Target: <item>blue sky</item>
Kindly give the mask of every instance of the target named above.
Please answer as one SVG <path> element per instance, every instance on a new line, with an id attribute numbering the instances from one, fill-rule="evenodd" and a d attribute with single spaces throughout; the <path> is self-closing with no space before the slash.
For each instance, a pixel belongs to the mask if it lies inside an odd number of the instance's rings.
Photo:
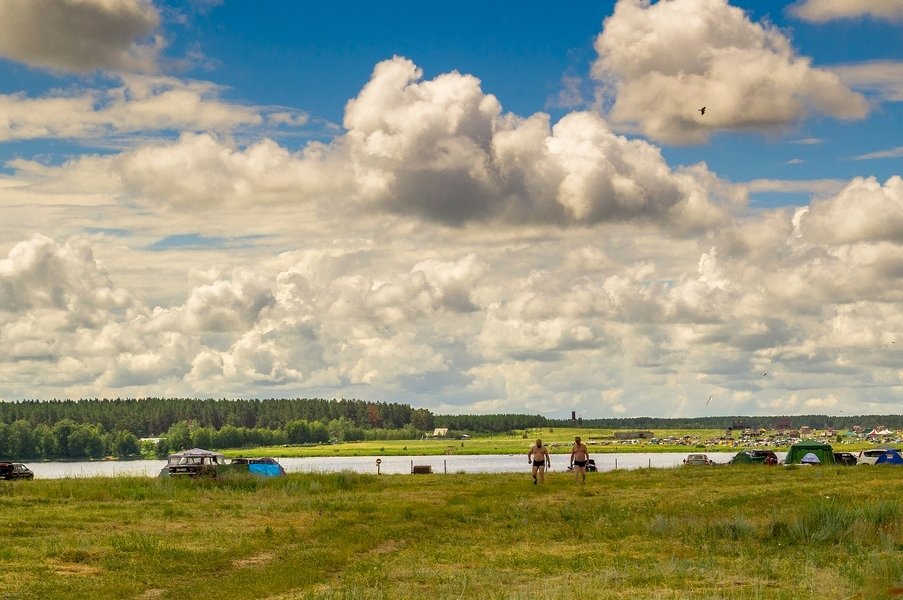
<path id="1" fill-rule="evenodd" d="M 415 2 L 396 2 L 389 8 L 356 1 L 344 8 L 280 1 L 269 3 L 266 11 L 244 2 L 180 2 L 157 3 L 168 40 L 160 66 L 179 77 L 211 81 L 225 88 L 221 96 L 235 102 L 289 107 L 309 113 L 314 121 L 303 134 L 327 139 L 335 133 L 324 124 L 341 124 L 345 103 L 358 92 L 377 62 L 398 55 L 413 59 L 428 78 L 454 69 L 479 77 L 484 91 L 498 97 L 504 109 L 524 116 L 542 110 L 557 118 L 573 107 L 563 107 L 556 101 L 566 77 L 578 79 L 585 104 L 593 102 L 589 70 L 595 56 L 593 43 L 615 2 L 579 2 L 553 7 L 544 2 L 523 2 L 515 9 L 505 3 L 462 2 L 442 8 Z M 814 179 L 827 176 L 848 178 L 865 173 L 884 179 L 897 172 L 892 159 L 855 160 L 862 156 L 899 147 L 900 111 L 881 104 L 865 119 L 846 123 L 818 116 L 760 135 L 721 133 L 704 145 L 662 147 L 670 163 L 681 164 L 703 161 L 724 177 L 738 182 L 768 177 L 794 179 Z M 746 11 L 752 20 L 769 22 L 784 31 L 798 53 L 820 68 L 900 59 L 900 22 L 866 16 L 812 23 L 792 14 L 793 3 L 778 1 L 732 2 Z M 16 61 L 1 61 L 0 80 L 6 93 L 43 94 L 55 89 L 86 85 L 100 73 L 71 75 L 31 68 Z M 69 152 L 68 144 L 46 139 L 42 144 L 7 144 L 0 151 L 4 157 L 49 151 L 57 161 Z M 302 146 L 307 137 L 285 138 L 284 144 Z M 700 104 L 717 104 L 717 99 L 700 99 Z"/>
<path id="2" fill-rule="evenodd" d="M 481 3 L 466 1 L 445 7 L 412 2 L 321 4 L 275 1 L 36 0 L 0 6 L 0 382 L 1 399 L 162 395 L 213 397 L 321 396 L 407 402 L 441 412 L 534 412 L 594 416 L 891 412 L 903 389 L 895 339 L 902 330 L 903 154 L 903 2 L 896 0 L 721 1 L 717 0 Z"/>

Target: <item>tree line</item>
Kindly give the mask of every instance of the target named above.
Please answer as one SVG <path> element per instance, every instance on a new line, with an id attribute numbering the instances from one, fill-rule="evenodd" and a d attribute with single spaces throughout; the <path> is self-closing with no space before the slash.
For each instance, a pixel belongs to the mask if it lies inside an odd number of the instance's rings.
<path id="1" fill-rule="evenodd" d="M 40 424 L 33 426 L 23 420 L 18 420 L 10 424 L 0 422 L 0 459 L 10 460 L 15 459 L 93 459 L 107 456 L 130 457 L 139 455 L 141 449 L 138 437 L 130 432 L 121 430 L 105 431 L 99 424 L 77 423 L 69 419 L 63 419 L 52 425 Z"/>
<path id="2" fill-rule="evenodd" d="M 415 439 L 441 426 L 451 433 L 508 433 L 527 429 L 572 426 L 574 421 L 527 414 L 435 415 L 429 410 L 404 404 L 342 399 L 279 399 L 249 400 L 167 398 L 98 399 L 0 402 L 0 459 L 90 459 L 111 456 L 124 458 L 151 453 L 161 456 L 192 447 L 219 449 L 342 441 Z M 805 425 L 818 429 L 884 426 L 895 430 L 903 429 L 903 415 L 838 416 L 802 415 L 759 417 L 736 416 L 679 418 L 636 417 L 578 420 L 581 427 L 609 429 L 722 429 L 735 428 L 797 429 Z M 153 442 L 142 447 L 141 438 L 154 438 Z"/>
<path id="3" fill-rule="evenodd" d="M 347 399 L 207 399 L 163 398 L 117 399 L 97 399 L 0 402 L 0 423 L 11 424 L 18 421 L 24 421 L 33 427 L 44 425 L 52 426 L 60 421 L 69 420 L 78 424 L 98 425 L 105 431 L 124 430 L 141 437 L 158 436 L 177 423 L 184 421 L 218 430 L 224 427 L 282 429 L 290 422 L 300 420 L 327 423 L 333 420 L 343 419 L 357 427 L 369 429 L 397 429 L 410 425 L 421 430 L 432 429 L 434 416 L 428 409 L 415 409 L 408 404 L 375 402 Z"/>
<path id="4" fill-rule="evenodd" d="M 435 415 L 429 410 L 398 403 L 383 403 L 344 399 L 274 399 L 254 400 L 155 398 L 96 399 L 0 402 L 0 459 L 94 459 L 109 456 L 123 458 L 152 454 L 160 457 L 192 447 L 215 449 L 370 440 L 413 439 L 432 433 L 435 427 L 447 428 L 451 435 L 462 433 L 500 433 L 549 425 L 553 421 L 538 415 L 510 414 L 486 415 Z"/>
<path id="5" fill-rule="evenodd" d="M 76 423 L 69 418 L 50 426 L 43 423 L 33 427 L 22 419 L 9 424 L 0 423 L 0 459 L 7 460 L 19 459 L 74 460 L 97 459 L 106 457 L 135 458 L 143 455 L 164 458 L 169 454 L 194 447 L 217 450 L 235 448 L 292 444 L 312 444 L 369 440 L 415 439 L 422 434 L 409 424 L 397 429 L 363 429 L 344 419 L 334 419 L 328 422 L 297 420 L 289 422 L 285 427 L 272 429 L 260 427 L 252 428 L 226 425 L 218 429 L 186 421 L 177 422 L 160 436 L 142 440 L 130 432 L 119 430 L 107 432 L 98 424 Z"/>
<path id="6" fill-rule="evenodd" d="M 442 427 L 460 431 L 482 433 L 500 433 L 531 428 L 540 428 L 560 423 L 539 415 L 515 414 L 490 414 L 488 415 L 437 415 L 434 420 L 437 427 Z"/>
<path id="7" fill-rule="evenodd" d="M 434 415 L 426 409 L 416 409 L 406 404 L 369 402 L 344 399 L 283 399 L 251 400 L 160 398 L 124 399 L 100 399 L 0 402 L 0 459 L 92 459 L 110 456 L 123 458 L 153 453 L 159 456 L 193 447 L 219 449 L 288 444 L 320 443 L 372 439 L 416 439 L 424 431 L 432 431 Z M 150 444 L 141 445 L 142 438 L 155 438 Z"/>

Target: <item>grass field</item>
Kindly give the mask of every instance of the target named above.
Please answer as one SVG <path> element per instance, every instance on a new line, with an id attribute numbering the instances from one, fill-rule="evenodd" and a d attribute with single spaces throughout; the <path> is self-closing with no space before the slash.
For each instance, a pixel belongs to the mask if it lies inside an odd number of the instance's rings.
<path id="1" fill-rule="evenodd" d="M 533 486 L 528 475 L 426 475 L 294 474 L 274 480 L 179 481 L 128 477 L 0 482 L 0 598 L 22 600 L 307 599 L 582 598 L 879 600 L 903 595 L 903 469 L 876 467 L 726 467 L 649 469 L 590 474 L 588 484 L 579 487 L 567 473 L 552 473 L 544 486 Z"/>
<path id="2" fill-rule="evenodd" d="M 585 443 L 592 440 L 598 442 L 589 446 L 591 454 L 634 452 L 674 452 L 683 453 L 703 451 L 693 445 L 636 444 L 618 443 L 611 440 L 615 431 L 608 429 L 588 429 L 553 428 L 531 430 L 523 434 L 503 434 L 478 436 L 465 440 L 441 439 L 369 441 L 332 444 L 268 447 L 223 451 L 229 456 L 319 457 L 328 456 L 387 456 L 461 454 L 465 455 L 526 453 L 535 439 L 540 438 L 550 447 L 553 453 L 568 453 L 575 435 L 580 435 Z M 662 437 L 682 437 L 686 435 L 703 441 L 724 434 L 723 430 L 663 430 L 655 432 Z M 835 445 L 835 451 L 857 452 L 861 449 L 874 446 L 866 441 L 855 444 Z M 711 447 L 709 451 L 739 451 L 741 447 L 735 448 L 726 445 Z M 787 448 L 772 448 L 777 451 Z"/>

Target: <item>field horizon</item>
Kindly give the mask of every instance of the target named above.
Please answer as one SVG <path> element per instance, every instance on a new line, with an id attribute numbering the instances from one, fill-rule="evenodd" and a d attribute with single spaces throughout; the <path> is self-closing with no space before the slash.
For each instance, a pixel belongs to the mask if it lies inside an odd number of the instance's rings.
<path id="1" fill-rule="evenodd" d="M 807 599 L 892 598 L 903 583 L 903 513 L 899 472 L 893 468 L 751 467 L 647 469 L 590 474 L 586 485 L 578 485 L 571 473 L 553 472 L 542 486 L 532 485 L 528 474 L 425 475 L 295 474 L 272 480 L 237 478 L 218 481 L 193 481 L 127 477 L 0 482 L 0 559 L 0 598 L 22 600 L 190 599 L 243 600 L 357 599 L 526 598 Z"/>

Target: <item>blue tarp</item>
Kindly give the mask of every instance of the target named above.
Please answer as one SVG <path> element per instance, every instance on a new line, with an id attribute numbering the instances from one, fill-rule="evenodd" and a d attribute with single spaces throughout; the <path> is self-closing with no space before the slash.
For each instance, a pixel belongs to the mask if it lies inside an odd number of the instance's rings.
<path id="1" fill-rule="evenodd" d="M 249 464 L 248 467 L 251 474 L 269 477 L 278 477 L 282 475 L 281 467 L 277 464 L 263 464 L 260 463 L 256 464 Z"/>

